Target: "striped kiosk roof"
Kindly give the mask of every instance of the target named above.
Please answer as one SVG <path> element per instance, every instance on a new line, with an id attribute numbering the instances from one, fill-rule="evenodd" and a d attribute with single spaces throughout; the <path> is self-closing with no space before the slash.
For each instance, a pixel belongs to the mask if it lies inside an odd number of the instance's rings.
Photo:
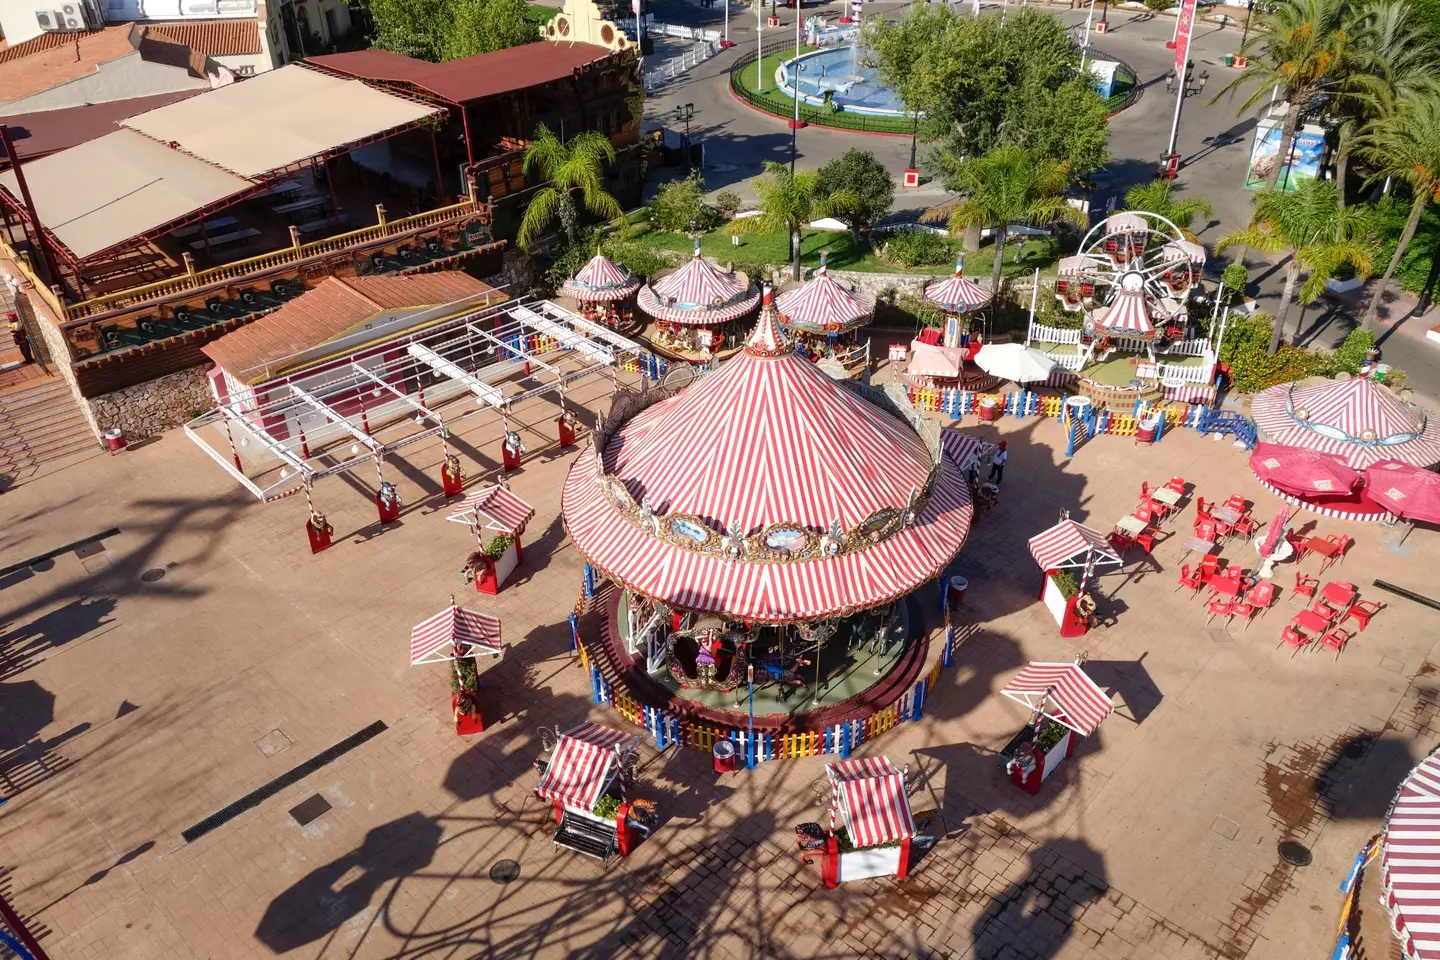
<path id="1" fill-rule="evenodd" d="M 1401 940 L 1407 956 L 1419 960 L 1440 960 L 1440 757 L 1433 753 L 1412 770 L 1399 789 L 1383 831 L 1381 849 L 1382 888 L 1396 937 Z"/>
<path id="2" fill-rule="evenodd" d="M 1207 256 L 1205 249 L 1201 244 L 1187 240 L 1181 239 L 1166 243 L 1162 249 L 1162 260 L 1167 263 L 1182 262 L 1189 262 L 1195 264 L 1202 264 L 1206 262 Z"/>
<path id="3" fill-rule="evenodd" d="M 1081 567 L 1085 565 L 1090 554 L 1099 554 L 1095 565 L 1114 565 L 1122 562 L 1104 535 L 1097 531 L 1067 518 L 1028 541 L 1029 549 L 1038 566 L 1044 571 L 1068 567 Z"/>
<path id="4" fill-rule="evenodd" d="M 1091 735 L 1099 725 L 1114 709 L 1113 702 L 1083 670 L 1078 663 L 1031 662 L 1002 688 L 1003 695 L 1034 710 L 1040 710 L 1048 717 L 1085 736 Z"/>
<path id="5" fill-rule="evenodd" d="M 1112 234 L 1126 232 L 1149 231 L 1149 226 L 1146 220 L 1134 213 L 1128 212 L 1121 212 L 1110 215 L 1105 222 L 1105 233 Z"/>
<path id="6" fill-rule="evenodd" d="M 482 488 L 469 496 L 460 504 L 460 510 L 446 518 L 456 522 L 473 523 L 483 519 L 483 528 L 517 536 L 523 533 L 528 523 L 535 515 L 535 509 L 507 488 L 498 484 Z"/>
<path id="7" fill-rule="evenodd" d="M 459 608 L 452 599 L 449 607 L 412 628 L 411 653 L 411 665 L 439 662 L 480 655 L 500 655 L 504 652 L 501 640 L 501 620 L 497 617 Z"/>
<path id="8" fill-rule="evenodd" d="M 545 772 L 535 789 L 537 795 L 589 813 L 607 784 L 618 759 L 614 749 L 603 747 L 587 740 L 562 734 L 558 740 Z"/>
<path id="9" fill-rule="evenodd" d="M 760 298 L 760 290 L 741 273 L 727 273 L 703 257 L 697 240 L 692 259 L 679 268 L 640 288 L 637 302 L 644 312 L 658 320 L 685 325 L 714 325 L 737 319 L 754 309 Z"/>
<path id="10" fill-rule="evenodd" d="M 1117 290 L 1114 301 L 1100 311 L 1095 321 L 1097 326 L 1112 332 L 1137 339 L 1154 336 L 1155 331 L 1143 291 Z"/>
<path id="11" fill-rule="evenodd" d="M 743 350 L 718 370 L 673 397 L 651 405 L 622 424 L 605 443 L 602 481 L 591 444 L 573 464 L 562 493 L 562 512 L 568 532 L 581 553 L 602 572 L 639 593 L 675 607 L 765 622 L 794 622 L 877 606 L 908 594 L 944 569 L 963 545 L 973 516 L 968 485 L 955 463 L 933 455 L 911 425 L 843 387 L 789 348 L 768 307 Z M 838 524 L 851 546 L 830 557 L 815 549 L 807 558 L 779 560 L 758 555 L 729 559 L 711 546 L 732 532 L 745 539 L 788 529 L 789 542 L 814 543 Z M 631 497 L 656 509 L 648 528 L 619 504 L 606 484 L 615 481 Z M 883 519 L 902 516 L 913 495 L 931 482 L 933 486 L 909 526 Z M 852 539 L 866 523 L 891 533 L 875 542 Z"/>
<path id="12" fill-rule="evenodd" d="M 992 295 L 973 281 L 963 276 L 963 259 L 957 259 L 955 273 L 949 278 L 929 283 L 924 289 L 924 298 L 939 305 L 947 311 L 961 313 L 972 311 L 986 306 L 992 300 Z"/>
<path id="13" fill-rule="evenodd" d="M 562 285 L 561 292 L 582 302 L 607 302 L 625 299 L 635 293 L 641 287 L 641 280 L 597 251 L 596 255 L 572 278 Z"/>
<path id="14" fill-rule="evenodd" d="M 798 287 L 781 294 L 774 302 L 784 324 L 803 332 L 832 334 L 847 331 L 863 325 L 874 309 L 874 296 L 854 294 L 829 276 L 824 257 L 813 279 Z"/>
<path id="15" fill-rule="evenodd" d="M 916 829 L 906 793 L 903 773 L 885 756 L 871 758 L 859 758 L 828 764 L 826 770 L 832 784 L 832 818 L 835 801 L 839 804 L 852 845 L 856 848 L 866 848 L 914 837 Z"/>
<path id="16" fill-rule="evenodd" d="M 957 466 L 963 470 L 968 467 L 971 460 L 979 458 L 985 446 L 985 442 L 956 428 L 942 428 L 940 435 L 942 450 Z"/>
<path id="17" fill-rule="evenodd" d="M 1423 410 L 1400 400 L 1386 388 L 1368 378 L 1354 377 L 1315 385 L 1281 384 L 1256 393 L 1252 401 L 1252 417 L 1267 440 L 1281 445 L 1302 447 L 1342 456 L 1351 467 L 1362 471 L 1373 463 L 1389 458 L 1427 468 L 1440 463 L 1440 420 L 1428 417 Z"/>

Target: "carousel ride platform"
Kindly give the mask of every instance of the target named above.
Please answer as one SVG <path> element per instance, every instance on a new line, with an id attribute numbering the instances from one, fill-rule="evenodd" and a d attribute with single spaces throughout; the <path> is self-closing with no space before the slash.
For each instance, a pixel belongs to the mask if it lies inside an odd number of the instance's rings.
<path id="1" fill-rule="evenodd" d="M 820 658 L 820 703 L 814 703 L 815 663 L 797 668 L 801 683 L 783 689 L 756 668 L 754 727 L 758 731 L 793 733 L 819 732 L 838 723 L 866 718 L 899 700 L 940 657 L 942 643 L 931 643 L 930 631 L 940 623 L 928 624 L 912 597 L 904 601 L 900 614 L 905 642 L 894 642 L 887 653 L 868 654 L 864 645 L 847 652 L 845 639 L 838 635 L 827 644 Z M 615 591 L 588 616 L 597 618 L 583 634 L 602 638 L 593 654 L 602 674 L 617 688 L 622 688 L 640 704 L 684 719 L 743 729 L 749 722 L 747 686 L 743 679 L 729 692 L 691 688 L 685 689 L 667 672 L 647 674 L 643 653 L 637 657 L 627 651 L 620 624 L 625 623 L 622 592 Z"/>
<path id="2" fill-rule="evenodd" d="M 656 329 L 652 323 L 633 329 L 631 335 L 641 341 L 655 353 L 668 361 L 695 364 L 704 363 L 707 358 L 713 361 L 722 361 L 731 357 L 743 349 L 743 343 L 738 343 L 732 347 L 728 347 L 712 354 L 703 354 L 699 351 L 680 348 L 660 340 L 656 336 Z"/>

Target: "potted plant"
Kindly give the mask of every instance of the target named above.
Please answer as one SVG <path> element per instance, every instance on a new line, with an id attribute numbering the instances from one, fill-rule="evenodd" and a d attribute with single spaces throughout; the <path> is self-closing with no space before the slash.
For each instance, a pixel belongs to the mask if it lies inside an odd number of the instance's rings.
<path id="1" fill-rule="evenodd" d="M 1001 758 L 1014 784 L 1029 793 L 1037 793 L 1043 781 L 1049 777 L 1062 761 L 1072 754 L 1077 735 L 1067 726 L 1043 714 L 1019 732 L 1001 752 Z"/>
<path id="2" fill-rule="evenodd" d="M 483 549 L 483 570 L 477 570 L 475 576 L 475 586 L 478 593 L 497 594 L 521 560 L 517 538 L 510 534 L 502 533 L 491 539 Z"/>
<path id="3" fill-rule="evenodd" d="M 1051 613 L 1060 629 L 1061 636 L 1074 637 L 1083 635 L 1088 629 L 1088 613 L 1093 610 L 1093 603 L 1087 595 L 1080 592 L 1074 572 L 1067 569 L 1052 569 L 1046 571 L 1040 596 L 1043 604 Z"/>
<path id="4" fill-rule="evenodd" d="M 823 871 L 828 887 L 849 881 L 884 876 L 903 877 L 907 874 L 911 837 L 863 848 L 855 848 L 845 827 L 841 825 L 827 842 L 825 867 Z"/>

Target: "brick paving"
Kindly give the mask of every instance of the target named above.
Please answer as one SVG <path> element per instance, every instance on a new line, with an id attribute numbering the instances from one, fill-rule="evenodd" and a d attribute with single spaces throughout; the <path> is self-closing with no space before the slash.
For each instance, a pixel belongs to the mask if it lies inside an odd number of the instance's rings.
<path id="1" fill-rule="evenodd" d="M 1294 598 L 1246 628 L 1204 627 L 1203 604 L 1174 590 L 1179 538 L 1100 582 L 1111 624 L 1078 641 L 1063 641 L 1034 597 L 1039 580 L 1023 544 L 1065 509 L 1100 528 L 1130 510 L 1140 483 L 1184 474 L 1208 500 L 1242 492 L 1267 520 L 1275 509 L 1231 446 L 1177 431 L 1152 448 L 1099 437 L 1066 461 L 1059 427 L 1035 420 L 975 428 L 1011 440 L 1002 504 L 982 519 L 956 567 L 972 584 L 958 619 L 962 644 L 917 722 L 903 724 L 865 748 L 920 772 L 914 808 L 937 810 L 936 843 L 909 878 L 825 888 L 794 851 L 793 825 L 826 816 L 811 792 L 821 760 L 780 761 L 718 780 L 701 753 L 644 749 L 641 793 L 659 800 L 663 825 L 631 858 L 608 867 L 553 849 L 548 811 L 530 792 L 542 725 L 623 721 L 594 704 L 569 652 L 566 622 L 582 566 L 557 519 L 561 480 L 572 458 L 552 440 L 553 404 L 537 401 L 518 411 L 532 453 L 511 486 L 537 507 L 518 578 L 496 599 L 461 593 L 458 572 L 468 542 L 438 501 L 439 445 L 406 450 L 405 463 L 386 463 L 407 504 L 399 525 L 375 527 L 372 474 L 323 480 L 315 496 L 339 534 L 334 548 L 312 558 L 303 540 L 303 501 L 255 504 L 178 433 L 116 457 L 99 457 L 6 493 L 0 567 L 109 528 L 121 528 L 94 557 L 65 554 L 0 583 L 0 890 L 35 926 L 52 958 L 426 957 L 613 957 L 1287 958 L 1324 955 L 1333 937 L 1340 879 L 1409 765 L 1440 738 L 1440 691 L 1433 611 L 1373 590 L 1376 576 L 1425 592 L 1440 546 L 1425 529 L 1393 549 L 1385 529 L 1303 517 L 1300 523 L 1357 537 L 1351 556 L 1331 573 L 1390 603 L 1339 660 L 1274 649 Z M 1034 798 L 1011 787 L 994 754 L 1027 718 L 995 691 L 1025 661 L 1083 654 L 1119 709 Z M 481 672 L 490 730 L 462 741 L 449 731 L 445 667 L 407 666 L 408 627 L 443 606 L 451 595 L 504 618 L 508 655 Z M 378 719 L 387 731 L 191 844 L 181 831 Z M 477 476 L 497 469 L 499 424 L 468 421 L 456 441 Z M 1307 844 L 1315 862 L 1292 869 L 1275 852 L 1285 838 Z M 317 793 L 331 809 L 302 827 L 287 812 Z M 607 385 L 593 381 L 569 394 L 592 412 L 603 408 Z M 521 864 L 516 882 L 496 884 L 489 869 L 502 858 Z"/>

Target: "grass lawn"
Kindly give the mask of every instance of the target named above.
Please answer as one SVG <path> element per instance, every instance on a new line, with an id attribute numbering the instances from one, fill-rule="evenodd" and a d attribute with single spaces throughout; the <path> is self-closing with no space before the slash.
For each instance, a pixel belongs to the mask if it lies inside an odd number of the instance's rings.
<path id="1" fill-rule="evenodd" d="M 763 58 L 760 62 L 758 84 L 755 62 L 734 68 L 731 73 L 731 84 L 736 93 L 752 105 L 778 116 L 789 118 L 794 116 L 795 101 L 778 88 L 775 81 L 776 72 L 782 63 L 794 57 L 794 47 Z M 865 131 L 910 134 L 914 123 L 910 119 L 874 116 L 844 111 L 836 112 L 816 107 L 802 102 L 800 110 L 801 119 L 814 125 Z M 814 51 L 816 47 L 803 45 L 799 48 L 802 54 Z"/>
<path id="2" fill-rule="evenodd" d="M 1083 372 L 1084 376 L 1094 381 L 1112 386 L 1125 387 L 1135 375 L 1135 366 L 1132 361 L 1136 354 L 1125 352 L 1118 352 L 1105 362 L 1086 367 Z M 1204 359 L 1197 357 L 1166 355 L 1163 362 L 1176 366 L 1200 366 Z"/>

